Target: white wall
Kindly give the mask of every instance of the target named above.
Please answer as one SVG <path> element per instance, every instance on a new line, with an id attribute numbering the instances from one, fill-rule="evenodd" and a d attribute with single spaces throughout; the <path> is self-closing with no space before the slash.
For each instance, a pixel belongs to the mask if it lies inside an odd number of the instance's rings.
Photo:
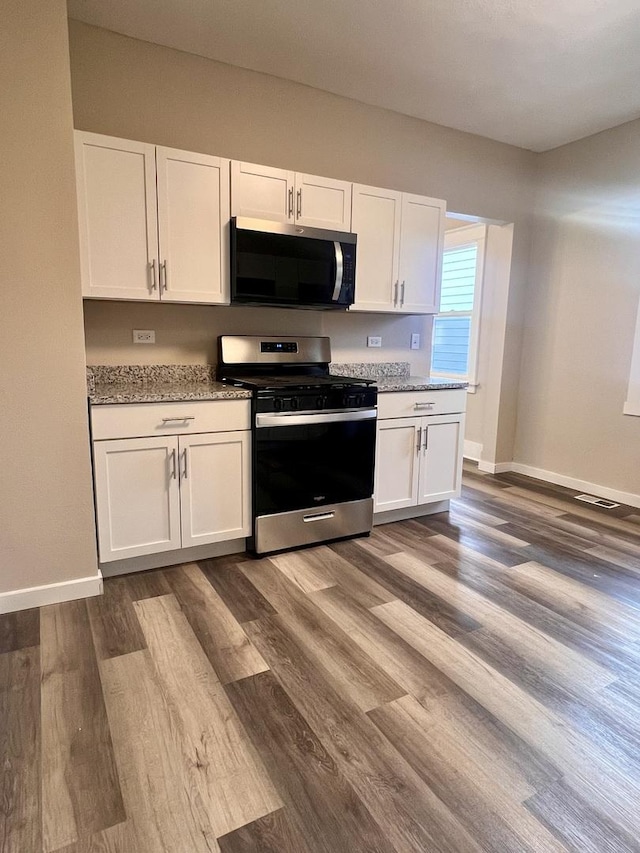
<path id="1" fill-rule="evenodd" d="M 0 402 L 3 451 L 0 496 L 0 593 L 97 574 L 87 422 L 71 106 L 65 0 L 7 0 L 3 3 L 0 36 L 0 193 L 2 204 L 0 225 Z"/>
<path id="2" fill-rule="evenodd" d="M 640 121 L 635 121 L 539 156 L 539 192 L 525 316 L 525 336 L 520 383 L 515 459 L 520 463 L 640 496 L 640 418 L 622 415 L 628 382 L 636 316 L 640 294 Z"/>

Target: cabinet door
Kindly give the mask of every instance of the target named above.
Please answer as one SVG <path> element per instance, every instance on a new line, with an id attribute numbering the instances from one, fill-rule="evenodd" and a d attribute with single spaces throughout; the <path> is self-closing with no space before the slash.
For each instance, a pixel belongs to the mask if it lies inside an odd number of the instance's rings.
<path id="1" fill-rule="evenodd" d="M 155 146 L 83 132 L 75 132 L 77 194 L 78 201 L 82 290 L 85 297 L 145 300 L 158 300 L 158 255 L 156 198 Z"/>
<path id="2" fill-rule="evenodd" d="M 401 193 L 397 192 L 358 185 L 353 185 L 352 230 L 357 234 L 355 302 L 350 310 L 391 312 L 395 310 L 394 305 L 397 292 L 401 210 Z"/>
<path id="3" fill-rule="evenodd" d="M 231 201 L 232 215 L 237 216 L 273 220 L 291 224 L 294 220 L 294 190 L 295 176 L 293 172 L 244 162 L 231 161 Z"/>
<path id="4" fill-rule="evenodd" d="M 229 161 L 222 158 L 158 147 L 156 151 L 160 274 L 161 300 L 168 301 L 229 304 L 228 248 L 229 238 Z"/>
<path id="5" fill-rule="evenodd" d="M 435 313 L 439 311 L 441 272 L 444 238 L 446 202 L 415 195 L 403 194 L 402 203 L 402 219 L 400 237 L 400 254 L 399 271 L 400 289 L 398 310 L 405 313 Z"/>
<path id="6" fill-rule="evenodd" d="M 374 512 L 378 512 L 414 506 L 417 502 L 420 452 L 418 448 L 419 430 L 422 422 L 422 418 L 403 418 L 378 421 L 377 430 L 374 499 Z"/>
<path id="7" fill-rule="evenodd" d="M 295 218 L 297 223 L 309 227 L 323 228 L 338 231 L 347 232 L 351 230 L 351 201 L 352 187 L 351 183 L 332 179 L 297 173 L 295 177 Z"/>
<path id="8" fill-rule="evenodd" d="M 149 437 L 142 438 L 94 442 L 94 453 L 97 521 L 100 562 L 105 562 L 166 551 L 180 547 L 180 501 L 177 468 L 178 437 Z"/>
<path id="9" fill-rule="evenodd" d="M 462 463 L 464 428 L 464 415 L 426 417 L 422 419 L 422 446 L 420 458 L 420 468 L 418 504 L 447 499 L 459 496 L 461 487 Z"/>
<path id="10" fill-rule="evenodd" d="M 182 547 L 210 543 L 248 536 L 251 531 L 250 498 L 250 431 L 235 431 L 179 437 L 182 527 Z"/>

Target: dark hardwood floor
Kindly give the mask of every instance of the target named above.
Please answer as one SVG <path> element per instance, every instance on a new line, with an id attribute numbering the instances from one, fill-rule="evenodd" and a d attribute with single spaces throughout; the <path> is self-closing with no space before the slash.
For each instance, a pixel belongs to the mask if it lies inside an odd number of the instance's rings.
<path id="1" fill-rule="evenodd" d="M 105 596 L 0 617 L 0 739 L 1 743 L 0 850 L 4 853 L 383 853 L 551 852 L 618 853 L 640 849 L 640 511 L 627 507 L 606 511 L 575 502 L 570 491 L 515 475 L 488 476 L 467 465 L 462 499 L 453 502 L 450 513 L 377 527 L 370 537 L 259 560 L 240 555 L 105 581 Z"/>

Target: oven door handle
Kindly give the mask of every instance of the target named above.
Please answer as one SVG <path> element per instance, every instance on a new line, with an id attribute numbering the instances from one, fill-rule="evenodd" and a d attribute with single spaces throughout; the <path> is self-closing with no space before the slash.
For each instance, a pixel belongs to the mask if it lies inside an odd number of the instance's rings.
<path id="1" fill-rule="evenodd" d="M 277 414 L 256 414 L 256 428 L 297 426 L 301 425 L 326 424 L 342 422 L 372 420 L 377 417 L 377 409 L 357 409 L 334 412 L 316 412 L 305 414 L 291 414 L 287 413 Z"/>

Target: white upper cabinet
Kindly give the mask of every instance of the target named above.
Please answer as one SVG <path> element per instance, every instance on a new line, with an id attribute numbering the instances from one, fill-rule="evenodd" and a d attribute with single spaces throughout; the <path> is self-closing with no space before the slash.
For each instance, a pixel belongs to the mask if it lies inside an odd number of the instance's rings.
<path id="1" fill-rule="evenodd" d="M 231 213 L 236 216 L 271 220 L 286 223 L 346 232 L 351 230 L 351 184 L 344 181 L 292 172 L 261 165 L 232 161 L 231 168 Z"/>
<path id="2" fill-rule="evenodd" d="M 228 301 L 225 284 L 228 265 L 228 248 L 229 196 L 228 187 L 229 161 L 210 156 L 158 147 L 156 151 L 159 247 L 161 299 L 165 301 L 223 303 Z"/>
<path id="3" fill-rule="evenodd" d="M 344 181 L 297 173 L 295 177 L 295 222 L 304 226 L 346 232 L 351 231 L 351 214 L 352 184 Z"/>
<path id="4" fill-rule="evenodd" d="M 82 287 L 84 296 L 123 299 L 158 299 L 158 247 L 156 193 L 155 146 L 88 133 L 76 133 L 76 171 L 78 202 Z"/>
<path id="5" fill-rule="evenodd" d="M 283 222 L 293 222 L 295 173 L 275 168 L 242 162 L 231 161 L 231 197 L 232 215 L 237 216 L 272 220 Z"/>
<path id="6" fill-rule="evenodd" d="M 399 288 L 398 301 L 400 310 L 407 313 L 438 313 L 440 298 L 441 272 L 444 242 L 446 206 L 444 201 L 404 193 L 402 197 L 402 212 L 399 261 Z"/>
<path id="7" fill-rule="evenodd" d="M 441 200 L 354 184 L 352 227 L 358 238 L 356 260 L 356 298 L 351 310 L 388 312 L 393 313 L 438 313 L 446 204 Z"/>
<path id="8" fill-rule="evenodd" d="M 353 185 L 352 228 L 357 235 L 355 303 L 350 310 L 393 312 L 397 290 L 402 194 L 396 191 Z"/>
<path id="9" fill-rule="evenodd" d="M 76 131 L 76 163 L 83 297 L 229 304 L 228 270 L 229 160 Z"/>

